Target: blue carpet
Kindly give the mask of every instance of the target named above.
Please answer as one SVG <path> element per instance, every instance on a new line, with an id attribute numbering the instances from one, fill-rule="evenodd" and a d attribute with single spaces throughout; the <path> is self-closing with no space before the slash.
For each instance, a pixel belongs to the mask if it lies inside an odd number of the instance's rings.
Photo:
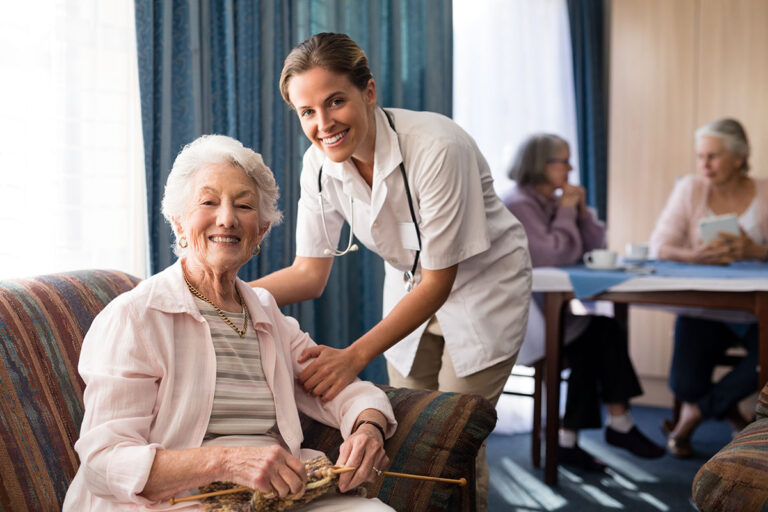
<path id="1" fill-rule="evenodd" d="M 627 452 L 604 443 L 602 430 L 585 430 L 580 435 L 580 445 L 609 464 L 607 474 L 581 472 L 572 468 L 559 467 L 558 486 L 550 488 L 543 483 L 543 468 L 533 468 L 531 461 L 530 434 L 507 435 L 494 433 L 488 439 L 487 456 L 490 469 L 489 512 L 508 511 L 522 512 L 537 511 L 576 511 L 611 510 L 671 512 L 696 510 L 690 501 L 692 480 L 699 467 L 731 439 L 732 433 L 729 424 L 723 421 L 706 421 L 698 428 L 691 441 L 696 454 L 694 458 L 683 460 L 667 455 L 659 459 L 647 460 L 635 457 Z M 663 445 L 665 438 L 661 430 L 662 419 L 672 417 L 669 409 L 633 406 L 632 413 L 639 428 L 656 442 Z"/>

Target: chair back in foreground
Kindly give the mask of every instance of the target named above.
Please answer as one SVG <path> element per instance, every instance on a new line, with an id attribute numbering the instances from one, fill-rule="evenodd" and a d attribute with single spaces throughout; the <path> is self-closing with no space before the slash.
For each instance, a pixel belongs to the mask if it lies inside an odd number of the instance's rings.
<path id="1" fill-rule="evenodd" d="M 735 436 L 733 440 L 720 450 L 701 467 L 694 478 L 692 489 L 692 497 L 699 510 L 706 512 L 736 511 L 741 512 L 763 511 L 768 509 L 768 383 L 760 393 L 756 411 L 756 419 Z"/>
<path id="2" fill-rule="evenodd" d="M 123 272 L 104 270 L 86 270 L 31 278 L 0 281 L 0 476 L 0 512 L 34 511 L 58 511 L 80 463 L 72 446 L 78 437 L 83 414 L 82 396 L 84 385 L 76 370 L 83 338 L 94 318 L 112 299 L 135 286 L 141 280 Z"/>

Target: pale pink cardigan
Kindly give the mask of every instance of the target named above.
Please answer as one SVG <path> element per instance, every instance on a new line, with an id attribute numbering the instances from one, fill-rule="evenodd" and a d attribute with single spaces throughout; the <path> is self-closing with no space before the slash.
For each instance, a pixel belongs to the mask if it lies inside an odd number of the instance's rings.
<path id="1" fill-rule="evenodd" d="M 703 244 L 699 234 L 699 221 L 707 215 L 707 202 L 709 194 L 709 182 L 703 177 L 696 175 L 686 175 L 678 180 L 657 222 L 649 242 L 651 257 L 657 257 L 659 249 L 662 245 L 670 245 L 685 248 L 692 248 Z M 765 239 L 768 239 L 768 179 L 755 179 L 757 208 L 760 229 Z"/>
<path id="2" fill-rule="evenodd" d="M 146 483 L 156 450 L 201 447 L 211 412 L 216 378 L 216 362 L 209 329 L 186 286 L 178 263 L 141 283 L 135 289 L 116 298 L 95 319 L 84 340 L 78 369 L 87 386 L 84 393 L 85 412 L 79 439 L 74 446 L 82 463 L 68 491 L 63 507 L 64 512 L 157 510 L 170 508 L 167 502 L 153 504 L 139 495 Z M 299 410 L 324 423 L 339 428 L 344 438 L 349 435 L 355 419 L 364 409 L 373 408 L 382 412 L 388 420 L 387 435 L 394 433 L 396 423 L 390 403 L 385 394 L 370 383 L 357 380 L 347 387 L 332 401 L 325 403 L 306 393 L 295 379 L 302 368 L 296 361 L 303 349 L 315 344 L 293 318 L 284 316 L 269 293 L 262 289 L 252 289 L 238 278 L 237 286 L 247 305 L 258 337 L 262 363 L 267 383 L 274 394 L 278 427 L 284 441 L 292 454 L 303 459 L 312 454 L 301 452 L 302 433 L 298 414 Z M 172 509 L 190 507 L 182 503 Z"/>

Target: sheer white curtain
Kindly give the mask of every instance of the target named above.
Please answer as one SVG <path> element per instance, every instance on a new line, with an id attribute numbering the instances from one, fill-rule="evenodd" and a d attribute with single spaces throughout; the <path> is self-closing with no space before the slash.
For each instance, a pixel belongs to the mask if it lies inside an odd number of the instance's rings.
<path id="1" fill-rule="evenodd" d="M 513 184 L 506 178 L 506 172 L 519 144 L 530 134 L 544 131 L 558 134 L 570 142 L 573 169 L 571 180 L 578 180 L 577 132 L 568 15 L 565 0 L 454 0 L 454 101 L 453 112 L 454 120 L 470 133 L 487 159 L 493 174 L 497 193 L 501 195 Z"/>
<path id="2" fill-rule="evenodd" d="M 146 216 L 133 0 L 35 0 L 0 3 L 0 114 L 0 189 L 3 201 L 0 211 L 0 230 L 4 241 L 0 246 L 0 279 L 87 268 L 113 268 L 146 278 Z"/>
<path id="3" fill-rule="evenodd" d="M 576 118 L 568 15 L 566 0 L 454 0 L 454 90 L 453 119 L 471 134 L 489 162 L 497 194 L 503 197 L 514 183 L 505 175 L 519 145 L 531 133 L 548 132 L 557 134 L 570 142 L 572 171 L 569 179 L 578 183 L 578 156 Z M 532 410 L 526 398 L 503 395 L 497 405 L 499 420 L 495 431 L 505 433 L 529 432 L 532 424 Z M 533 307 L 526 338 L 543 338 L 543 319 L 538 309 Z M 513 376 L 508 380 L 506 388 L 531 393 L 533 380 Z M 516 366 L 516 373 L 525 373 L 526 369 Z"/>

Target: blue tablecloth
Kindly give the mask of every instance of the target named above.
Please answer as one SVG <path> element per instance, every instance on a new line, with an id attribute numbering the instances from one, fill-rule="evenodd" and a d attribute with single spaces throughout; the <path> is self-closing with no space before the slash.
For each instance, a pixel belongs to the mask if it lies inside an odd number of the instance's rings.
<path id="1" fill-rule="evenodd" d="M 590 269 L 581 264 L 562 268 L 568 273 L 573 289 L 574 295 L 578 298 L 588 298 L 605 291 L 611 287 L 630 279 L 643 275 L 685 278 L 768 278 L 768 264 L 756 262 L 738 262 L 725 266 L 694 265 L 665 261 L 651 260 L 638 265 L 610 271 Z M 644 273 L 651 269 L 653 273 Z"/>

